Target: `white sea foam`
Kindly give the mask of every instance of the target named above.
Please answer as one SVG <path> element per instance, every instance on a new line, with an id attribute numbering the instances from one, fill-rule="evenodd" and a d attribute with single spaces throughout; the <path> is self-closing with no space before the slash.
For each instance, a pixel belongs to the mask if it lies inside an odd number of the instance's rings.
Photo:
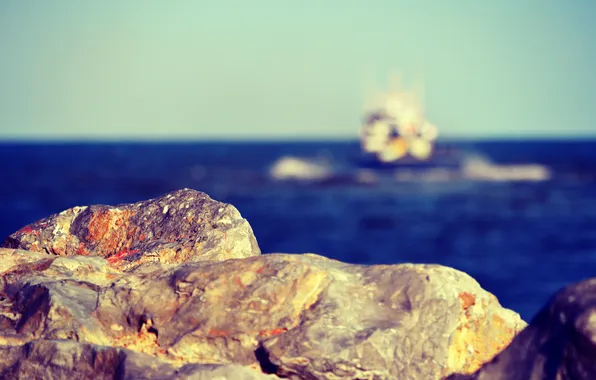
<path id="1" fill-rule="evenodd" d="M 293 179 L 304 180 L 310 180 L 327 178 L 333 174 L 330 166 L 323 163 L 308 159 L 289 156 L 284 156 L 277 160 L 270 169 L 269 173 L 272 178 L 279 180 Z"/>
<path id="2" fill-rule="evenodd" d="M 550 171 L 547 166 L 536 164 L 496 165 L 492 163 L 487 159 L 481 156 L 475 155 L 467 158 L 463 166 L 462 171 L 463 177 L 467 179 L 507 182 L 508 181 L 544 181 L 550 179 L 551 175 Z"/>

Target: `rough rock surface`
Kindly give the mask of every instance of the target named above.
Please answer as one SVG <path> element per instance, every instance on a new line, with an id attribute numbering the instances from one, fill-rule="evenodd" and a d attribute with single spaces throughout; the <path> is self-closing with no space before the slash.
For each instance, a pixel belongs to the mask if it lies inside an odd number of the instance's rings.
<path id="1" fill-rule="evenodd" d="M 509 347 L 473 375 L 452 375 L 449 380 L 564 380 L 588 380 L 596 379 L 596 277 L 569 286 L 558 292 L 534 319 L 529 326 L 516 337 Z"/>
<path id="2" fill-rule="evenodd" d="M 107 378 L 123 368 L 130 372 L 119 373 L 120 378 L 187 378 L 188 373 L 206 374 L 208 370 L 257 378 L 265 373 L 297 379 L 437 379 L 452 373 L 472 373 L 503 349 L 525 325 L 516 313 L 502 308 L 495 297 L 485 291 L 468 275 L 450 268 L 432 265 L 356 266 L 313 255 L 270 254 L 216 262 L 186 262 L 175 266 L 158 263 L 122 270 L 98 256 L 59 256 L 12 249 L 0 249 L 0 373 L 14 377 L 52 373 L 55 378 L 82 378 L 91 371 Z M 204 367 L 197 364 L 220 365 L 224 367 Z M 35 352 L 56 352 L 49 356 Z"/>
<path id="3" fill-rule="evenodd" d="M 65 379 L 72 380 L 103 379 L 117 379 L 128 380 L 151 379 L 170 380 L 181 379 L 204 380 L 271 380 L 280 378 L 273 375 L 267 375 L 236 365 L 224 365 L 190 364 L 176 369 L 171 365 L 148 355 L 121 348 L 94 345 L 65 340 L 36 340 L 20 346 L 0 346 L 0 378 L 5 379 L 23 380 L 40 379 Z"/>
<path id="4" fill-rule="evenodd" d="M 205 261 L 247 257 L 261 254 L 251 227 L 234 206 L 216 201 L 204 193 L 189 189 L 175 191 L 158 198 L 131 204 L 113 206 L 99 205 L 74 207 L 24 227 L 7 238 L 4 247 L 47 253 L 60 256 L 81 255 L 98 255 L 106 258 L 110 264 L 125 270 L 147 262 L 176 263 L 188 261 Z"/>

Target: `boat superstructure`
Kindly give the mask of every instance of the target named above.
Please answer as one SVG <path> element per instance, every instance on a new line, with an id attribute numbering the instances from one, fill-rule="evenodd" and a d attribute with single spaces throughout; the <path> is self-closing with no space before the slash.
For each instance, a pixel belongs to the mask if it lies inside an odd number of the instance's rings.
<path id="1" fill-rule="evenodd" d="M 438 129 L 426 119 L 420 99 L 412 92 L 398 90 L 377 95 L 371 107 L 367 110 L 361 132 L 360 142 L 362 151 L 366 154 L 370 155 L 381 163 L 392 164 L 424 162 L 432 159 L 434 154 L 436 140 L 438 136 Z"/>

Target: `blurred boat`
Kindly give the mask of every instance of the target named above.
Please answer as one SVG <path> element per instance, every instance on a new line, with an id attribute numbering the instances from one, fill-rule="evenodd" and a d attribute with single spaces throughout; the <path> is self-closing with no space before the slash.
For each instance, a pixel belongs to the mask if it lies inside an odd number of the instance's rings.
<path id="1" fill-rule="evenodd" d="M 437 145 L 438 128 L 426 119 L 422 105 L 414 93 L 403 91 L 393 91 L 378 95 L 371 108 L 366 113 L 361 131 L 360 144 L 362 154 L 359 160 L 359 166 L 370 168 L 461 168 L 461 161 L 458 154 L 448 147 Z"/>

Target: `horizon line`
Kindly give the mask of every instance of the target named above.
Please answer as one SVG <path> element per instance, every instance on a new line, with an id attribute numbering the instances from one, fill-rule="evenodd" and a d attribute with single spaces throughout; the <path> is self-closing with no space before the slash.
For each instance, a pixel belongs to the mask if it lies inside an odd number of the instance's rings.
<path id="1" fill-rule="evenodd" d="M 85 143 L 83 144 L 103 143 L 146 143 L 150 144 L 169 143 L 179 144 L 185 143 L 292 143 L 343 142 L 347 143 L 360 141 L 358 137 L 318 136 L 302 136 L 297 137 L 287 136 L 222 136 L 190 137 L 181 136 L 173 137 L 108 137 L 53 137 L 30 137 L 16 136 L 6 137 L 0 136 L 0 144 L 11 143 L 36 144 Z M 562 135 L 531 135 L 503 135 L 481 136 L 450 136 L 438 139 L 436 143 L 447 142 L 497 142 L 534 141 L 538 142 L 567 141 L 596 141 L 596 134 Z"/>

